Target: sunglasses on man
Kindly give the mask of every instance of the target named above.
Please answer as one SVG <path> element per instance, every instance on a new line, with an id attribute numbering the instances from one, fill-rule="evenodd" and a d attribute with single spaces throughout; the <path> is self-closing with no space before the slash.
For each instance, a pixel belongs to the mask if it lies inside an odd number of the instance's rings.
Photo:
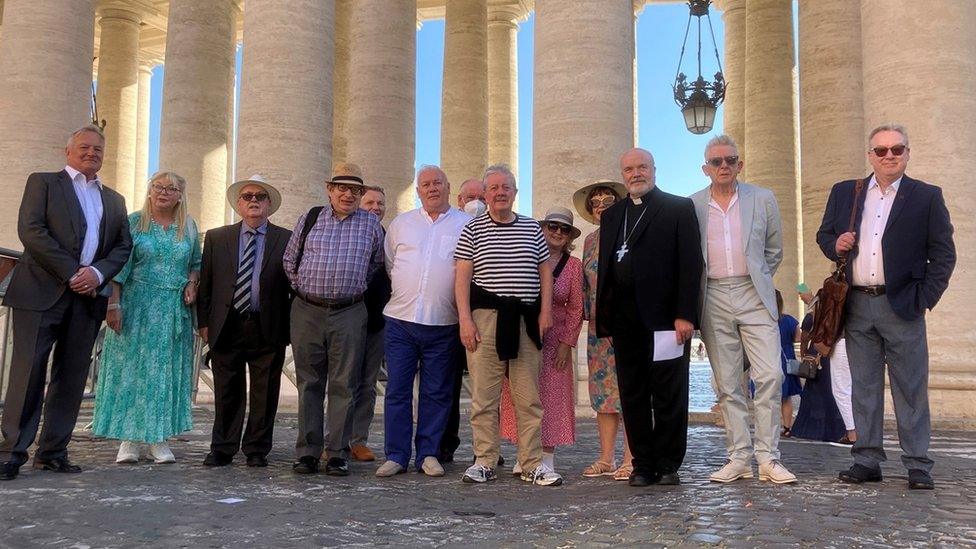
<path id="1" fill-rule="evenodd" d="M 881 158 L 886 157 L 889 151 L 896 157 L 902 156 L 907 149 L 906 145 L 897 145 L 890 147 L 885 147 L 881 146 L 872 148 L 869 152 L 873 152 L 877 157 Z"/>
<path id="2" fill-rule="evenodd" d="M 250 192 L 240 193 L 239 198 L 247 202 L 255 201 L 262 202 L 269 199 L 269 194 L 261 192 L 256 193 Z"/>
<path id="3" fill-rule="evenodd" d="M 739 156 L 726 156 L 724 157 L 718 157 L 707 159 L 707 164 L 713 167 L 717 168 L 722 166 L 723 162 L 729 166 L 732 167 L 737 165 L 739 160 Z"/>

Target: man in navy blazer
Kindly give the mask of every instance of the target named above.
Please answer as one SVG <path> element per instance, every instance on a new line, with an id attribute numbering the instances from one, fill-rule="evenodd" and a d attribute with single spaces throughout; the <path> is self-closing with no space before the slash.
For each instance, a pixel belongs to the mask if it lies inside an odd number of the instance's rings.
<path id="1" fill-rule="evenodd" d="M 816 240 L 826 256 L 833 260 L 847 253 L 847 276 L 852 288 L 847 300 L 845 332 L 853 382 L 853 410 L 858 437 L 852 450 L 854 466 L 838 475 L 841 480 L 852 484 L 882 480 L 880 465 L 886 458 L 883 447 L 884 371 L 888 364 L 900 442 L 911 489 L 934 489 L 931 473 L 933 462 L 927 455 L 930 439 L 930 420 L 927 388 L 928 360 L 924 310 L 934 308 L 947 287 L 956 259 L 949 214 L 940 188 L 904 175 L 910 156 L 909 142 L 906 129 L 893 123 L 875 128 L 869 136 L 868 159 L 874 170 L 855 199 L 856 180 L 843 181 L 833 186 Z M 854 230 L 849 230 L 851 211 L 856 207 Z"/>

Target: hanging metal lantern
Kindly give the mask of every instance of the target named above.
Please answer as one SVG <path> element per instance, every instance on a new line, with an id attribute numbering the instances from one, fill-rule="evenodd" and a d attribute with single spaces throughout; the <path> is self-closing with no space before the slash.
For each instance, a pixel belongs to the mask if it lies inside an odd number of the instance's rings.
<path id="1" fill-rule="evenodd" d="M 726 86 L 709 13 L 710 0 L 688 0 L 689 16 L 673 88 L 675 101 L 681 109 L 688 130 L 695 134 L 702 134 L 712 130 L 717 109 L 724 99 Z M 703 78 L 701 58 L 702 17 L 706 17 L 718 68 L 712 81 L 707 81 Z M 680 70 L 693 18 L 697 20 L 697 61 L 698 75 L 696 80 L 689 83 L 686 75 Z"/>

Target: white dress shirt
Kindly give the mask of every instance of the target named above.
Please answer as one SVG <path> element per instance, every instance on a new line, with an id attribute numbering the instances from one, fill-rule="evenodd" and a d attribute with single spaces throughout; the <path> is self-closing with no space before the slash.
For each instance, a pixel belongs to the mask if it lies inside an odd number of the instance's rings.
<path id="1" fill-rule="evenodd" d="M 885 284 L 882 242 L 884 232 L 901 181 L 901 177 L 893 183 L 883 192 L 873 175 L 867 186 L 862 217 L 858 230 L 858 251 L 852 266 L 852 284 L 856 286 L 873 286 Z"/>
<path id="2" fill-rule="evenodd" d="M 714 199 L 710 199 L 709 204 L 706 239 L 708 248 L 707 275 L 708 279 L 722 279 L 732 277 L 749 276 L 742 239 L 742 224 L 737 191 L 735 191 L 727 209 L 723 211 L 721 207 Z"/>
<path id="3" fill-rule="evenodd" d="M 433 220 L 423 207 L 400 214 L 390 224 L 385 240 L 385 259 L 392 286 L 392 296 L 384 310 L 384 315 L 400 320 L 430 326 L 444 326 L 459 323 L 454 294 L 455 265 L 454 252 L 460 233 L 471 217 L 461 211 L 451 208 Z"/>
<path id="4" fill-rule="evenodd" d="M 93 261 L 99 245 L 99 234 L 103 212 L 103 206 L 101 194 L 102 184 L 98 178 L 89 181 L 85 175 L 69 166 L 65 166 L 65 170 L 71 178 L 74 190 L 79 202 L 85 219 L 86 227 L 80 258 L 80 264 L 84 266 L 90 266 Z M 96 268 L 92 267 L 98 278 L 100 284 L 104 283 L 104 277 Z"/>

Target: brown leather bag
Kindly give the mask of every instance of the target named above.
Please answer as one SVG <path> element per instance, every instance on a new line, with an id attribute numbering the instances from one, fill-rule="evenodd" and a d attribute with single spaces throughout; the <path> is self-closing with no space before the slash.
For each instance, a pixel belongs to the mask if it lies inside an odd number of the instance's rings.
<path id="1" fill-rule="evenodd" d="M 843 329 L 845 305 L 850 286 L 846 276 L 846 269 L 849 253 L 840 255 L 830 276 L 825 279 L 822 288 L 818 291 L 817 300 L 809 341 L 817 355 L 810 354 L 810 349 L 803 348 L 804 357 L 802 362 L 813 362 L 816 357 L 817 369 L 819 369 L 819 359 L 830 354 Z M 853 205 L 847 232 L 853 233 L 859 196 L 864 186 L 864 179 L 858 179 L 855 185 Z M 810 369 L 811 364 L 806 367 L 801 363 L 799 376 L 806 377 L 800 373 Z"/>

